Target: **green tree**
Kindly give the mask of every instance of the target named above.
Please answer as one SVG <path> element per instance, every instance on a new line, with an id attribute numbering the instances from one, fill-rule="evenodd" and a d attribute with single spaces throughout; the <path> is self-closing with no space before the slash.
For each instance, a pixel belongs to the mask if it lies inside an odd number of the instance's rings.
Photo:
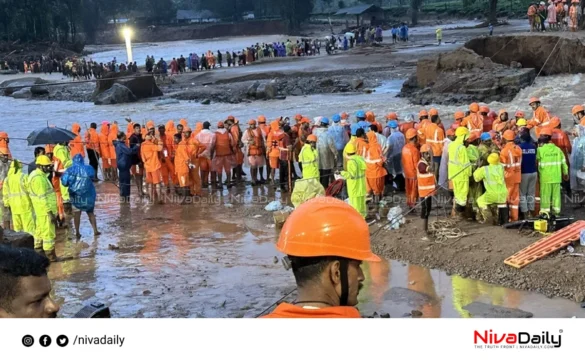
<path id="1" fill-rule="evenodd" d="M 489 11 L 488 18 L 491 23 L 495 25 L 496 23 L 497 25 L 497 0 L 489 0 Z"/>
<path id="2" fill-rule="evenodd" d="M 411 24 L 414 26 L 418 24 L 418 14 L 423 1 L 424 0 L 410 0 L 411 16 Z"/>

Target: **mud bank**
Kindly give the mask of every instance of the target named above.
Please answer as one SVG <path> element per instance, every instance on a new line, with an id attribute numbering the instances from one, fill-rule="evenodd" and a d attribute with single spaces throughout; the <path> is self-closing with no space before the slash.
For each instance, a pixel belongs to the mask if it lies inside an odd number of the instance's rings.
<path id="1" fill-rule="evenodd" d="M 438 269 L 467 278 L 471 278 L 520 290 L 535 291 L 550 297 L 560 297 L 579 302 L 585 301 L 585 257 L 571 256 L 563 250 L 554 253 L 519 270 L 503 264 L 505 259 L 538 240 L 540 237 L 525 236 L 514 230 L 508 230 L 498 227 L 481 225 L 469 222 L 460 222 L 458 227 L 470 235 L 458 240 L 439 243 L 426 238 L 421 219 L 412 216 L 408 218 L 408 224 L 395 231 L 381 231 L 373 241 L 373 249 L 380 255 L 389 259 L 396 259 L 430 268 Z M 583 253 L 585 249 L 577 244 L 575 253 Z M 429 222 L 436 220 L 434 216 Z"/>

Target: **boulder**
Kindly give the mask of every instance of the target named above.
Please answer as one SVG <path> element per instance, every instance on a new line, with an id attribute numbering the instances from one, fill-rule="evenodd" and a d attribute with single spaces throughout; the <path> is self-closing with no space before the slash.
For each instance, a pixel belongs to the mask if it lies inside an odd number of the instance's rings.
<path id="1" fill-rule="evenodd" d="M 247 93 L 246 93 L 248 97 L 255 98 L 257 90 L 260 85 L 260 82 L 256 81 L 248 88 Z"/>
<path id="2" fill-rule="evenodd" d="M 94 105 L 104 105 L 119 104 L 124 103 L 135 102 L 137 99 L 130 89 L 118 83 L 114 83 L 111 88 L 94 98 Z"/>
<path id="3" fill-rule="evenodd" d="M 209 105 L 211 104 L 211 100 L 210 99 L 206 99 L 202 101 L 201 104 L 204 105 Z"/>
<path id="4" fill-rule="evenodd" d="M 469 312 L 472 317 L 477 318 L 532 318 L 533 314 L 529 312 L 518 309 L 503 307 L 484 303 L 480 302 L 474 302 L 463 307 L 463 309 Z"/>
<path id="5" fill-rule="evenodd" d="M 27 88 L 36 85 L 49 83 L 47 81 L 37 77 L 25 77 L 27 78 L 22 78 L 4 81 L 5 82 L 0 83 L 0 88 L 4 88 L 4 95 L 9 96 L 13 93 L 25 87 Z"/>
<path id="6" fill-rule="evenodd" d="M 295 88 L 289 93 L 293 96 L 299 96 L 303 95 L 303 91 L 299 88 L 297 88 L 299 87 Z"/>
<path id="7" fill-rule="evenodd" d="M 355 79 L 351 81 L 350 84 L 353 89 L 358 89 L 364 86 L 362 85 L 364 84 L 363 79 Z"/>
<path id="8" fill-rule="evenodd" d="M 29 87 L 25 88 L 22 88 L 15 91 L 11 94 L 12 97 L 18 99 L 27 99 L 31 97 L 32 97 L 31 88 Z"/>
<path id="9" fill-rule="evenodd" d="M 49 90 L 48 87 L 40 85 L 35 85 L 30 88 L 31 93 L 36 96 L 49 94 Z"/>
<path id="10" fill-rule="evenodd" d="M 8 245 L 14 247 L 20 247 L 34 249 L 34 237 L 28 233 L 20 232 L 16 232 L 9 230 L 3 230 L 0 226 L 0 240 L 3 245 Z"/>
<path id="11" fill-rule="evenodd" d="M 92 97 L 94 102 L 105 92 L 111 89 L 116 84 L 121 85 L 130 90 L 136 99 L 142 99 L 152 97 L 159 97 L 163 95 L 163 93 L 157 85 L 154 76 L 151 74 L 137 74 L 125 72 L 121 72 L 117 73 L 106 73 L 103 77 L 107 79 L 97 81 L 95 90 Z"/>
<path id="12" fill-rule="evenodd" d="M 276 93 L 277 93 L 275 85 L 272 83 L 263 83 L 258 86 L 258 87 L 256 91 L 256 96 L 254 96 L 258 99 L 273 99 L 276 97 Z"/>

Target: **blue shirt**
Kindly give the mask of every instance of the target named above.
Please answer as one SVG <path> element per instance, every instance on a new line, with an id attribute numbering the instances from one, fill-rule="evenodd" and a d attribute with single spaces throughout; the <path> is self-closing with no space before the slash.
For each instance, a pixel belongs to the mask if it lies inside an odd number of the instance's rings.
<path id="1" fill-rule="evenodd" d="M 524 174 L 537 173 L 536 158 L 536 147 L 533 143 L 529 142 L 522 142 L 519 146 L 522 150 L 522 154 L 521 173 Z"/>

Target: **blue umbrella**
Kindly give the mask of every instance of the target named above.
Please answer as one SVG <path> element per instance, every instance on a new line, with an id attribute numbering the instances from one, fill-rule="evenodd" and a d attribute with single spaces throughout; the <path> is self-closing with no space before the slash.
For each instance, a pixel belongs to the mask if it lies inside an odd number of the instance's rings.
<path id="1" fill-rule="evenodd" d="M 38 145 L 55 144 L 64 142 L 68 142 L 76 138 L 76 134 L 72 132 L 65 129 L 54 127 L 46 127 L 34 131 L 27 137 L 28 145 L 31 146 Z"/>

